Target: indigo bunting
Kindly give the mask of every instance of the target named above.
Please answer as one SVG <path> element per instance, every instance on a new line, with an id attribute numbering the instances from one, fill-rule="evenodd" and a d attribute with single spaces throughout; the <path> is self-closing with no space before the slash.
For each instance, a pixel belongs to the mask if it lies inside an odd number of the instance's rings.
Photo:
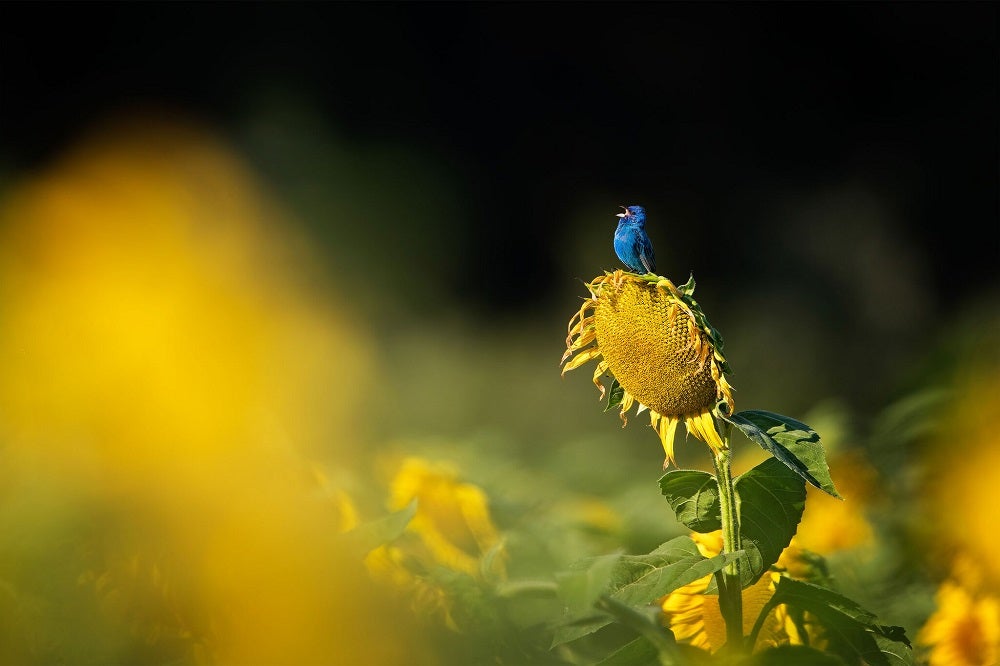
<path id="1" fill-rule="evenodd" d="M 651 242 L 645 230 L 645 209 L 641 206 L 634 205 L 623 208 L 625 212 L 616 215 L 620 218 L 614 237 L 614 249 L 619 259 L 634 272 L 642 274 L 655 272 L 655 259 Z"/>

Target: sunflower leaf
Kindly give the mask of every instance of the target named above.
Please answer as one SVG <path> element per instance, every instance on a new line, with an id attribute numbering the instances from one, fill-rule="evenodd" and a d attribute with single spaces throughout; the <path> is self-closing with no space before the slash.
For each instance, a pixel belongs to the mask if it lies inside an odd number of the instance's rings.
<path id="1" fill-rule="evenodd" d="M 607 555 L 590 558 L 577 562 L 570 571 L 557 573 L 556 578 L 558 595 L 566 605 L 570 614 L 578 614 L 590 611 L 597 600 L 608 587 L 611 579 L 612 572 L 622 555 L 620 552 Z"/>
<path id="2" fill-rule="evenodd" d="M 777 605 L 786 604 L 813 614 L 827 630 L 830 644 L 826 651 L 838 655 L 853 664 L 860 660 L 873 666 L 907 666 L 913 663 L 911 645 L 902 627 L 881 625 L 877 621 L 877 617 L 853 601 L 827 588 L 782 576 L 777 582 L 774 595 L 763 607 L 751 633 L 750 641 L 755 639 L 768 613 Z"/>
<path id="3" fill-rule="evenodd" d="M 594 632 L 614 621 L 609 615 L 595 615 L 593 606 L 603 592 L 616 601 L 634 606 L 648 605 L 675 590 L 723 568 L 728 563 L 743 555 L 742 551 L 736 553 L 708 558 L 703 557 L 691 537 L 680 536 L 662 544 L 655 550 L 645 555 L 614 555 L 582 560 L 572 565 L 568 572 L 560 572 L 556 577 L 561 596 L 567 604 L 567 615 L 562 626 L 556 630 L 552 645 L 561 644 Z"/>
<path id="4" fill-rule="evenodd" d="M 694 293 L 696 284 L 692 273 L 689 274 L 689 280 L 678 288 L 679 291 L 686 296 L 690 296 Z"/>
<path id="5" fill-rule="evenodd" d="M 645 607 L 637 608 L 621 602 L 609 596 L 604 596 L 599 603 L 599 608 L 610 615 L 620 624 L 634 631 L 651 643 L 656 650 L 658 660 L 660 664 L 677 664 L 677 644 L 674 634 L 659 622 L 659 609 L 652 607 Z"/>
<path id="6" fill-rule="evenodd" d="M 737 478 L 734 483 L 736 493 L 739 499 L 741 548 L 746 552 L 747 557 L 741 570 L 743 587 L 755 582 L 775 563 L 794 535 L 803 513 L 806 496 L 805 485 L 801 479 L 775 458 L 769 458 Z"/>
<path id="7" fill-rule="evenodd" d="M 659 481 L 661 492 L 667 500 L 674 512 L 678 521 L 695 532 L 706 533 L 721 529 L 721 513 L 719 502 L 718 483 L 714 476 L 706 472 L 695 470 L 673 470 L 663 475 Z"/>
<path id="8" fill-rule="evenodd" d="M 658 658 L 658 651 L 655 646 L 646 639 L 640 636 L 620 648 L 597 663 L 596 666 L 646 666 L 650 664 L 655 664 Z"/>
<path id="9" fill-rule="evenodd" d="M 620 406 L 624 398 L 625 391 L 616 378 L 613 378 L 609 391 L 608 402 L 604 411 L 606 412 Z"/>
<path id="10" fill-rule="evenodd" d="M 639 637 L 619 648 L 595 664 L 595 666 L 649 666 L 653 665 L 666 666 L 670 665 L 683 666 L 710 666 L 719 663 L 709 652 L 703 649 L 683 644 L 675 644 L 669 655 L 657 650 L 656 646 L 645 637 L 641 635 Z M 665 627 L 663 632 L 670 632 Z"/>
<path id="11" fill-rule="evenodd" d="M 750 439 L 758 444 L 807 482 L 834 497 L 842 499 L 832 481 L 819 434 L 807 425 L 789 417 L 762 410 L 746 410 L 724 418 L 737 427 Z"/>
<path id="12" fill-rule="evenodd" d="M 647 555 L 623 556 L 612 574 L 610 593 L 613 598 L 635 605 L 652 603 L 670 592 L 721 569 L 742 554 L 718 555 L 711 558 L 703 557 L 692 539 L 685 535 L 668 541 Z"/>
<path id="13" fill-rule="evenodd" d="M 800 666 L 844 666 L 845 662 L 835 656 L 804 645 L 781 645 L 755 654 L 745 666 L 786 666 L 791 663 Z"/>

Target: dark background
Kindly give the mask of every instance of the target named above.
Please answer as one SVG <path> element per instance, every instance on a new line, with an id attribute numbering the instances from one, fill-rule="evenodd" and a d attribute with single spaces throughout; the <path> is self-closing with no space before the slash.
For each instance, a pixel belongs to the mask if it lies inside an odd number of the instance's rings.
<path id="1" fill-rule="evenodd" d="M 874 360 L 910 370 L 956 316 L 995 294 L 998 257 L 997 5 L 985 3 L 226 3 L 5 3 L 0 9 L 0 163 L 9 177 L 40 168 L 92 123 L 121 110 L 149 106 L 189 114 L 231 134 L 252 162 L 294 204 L 296 186 L 326 187 L 322 170 L 302 167 L 303 160 L 277 156 L 274 145 L 308 141 L 289 127 L 278 144 L 246 139 L 264 90 L 279 90 L 359 152 L 372 145 L 406 147 L 438 167 L 449 181 L 450 203 L 438 206 L 395 192 L 399 204 L 379 216 L 380 196 L 343 203 L 348 222 L 302 210 L 319 244 L 348 264 L 356 253 L 371 267 L 424 276 L 424 316 L 458 311 L 472 318 L 568 318 L 580 293 L 579 281 L 616 266 L 610 241 L 617 205 L 645 204 L 661 272 L 681 282 L 693 270 L 706 308 L 719 328 L 773 346 L 774 335 L 759 322 L 805 321 L 817 338 L 791 327 L 786 370 L 806 366 L 823 343 L 853 360 L 824 369 L 831 392 L 869 391 Z"/>

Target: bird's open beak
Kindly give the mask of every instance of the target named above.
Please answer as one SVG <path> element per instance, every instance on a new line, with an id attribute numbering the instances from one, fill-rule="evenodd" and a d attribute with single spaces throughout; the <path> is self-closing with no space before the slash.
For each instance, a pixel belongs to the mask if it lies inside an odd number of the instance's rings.
<path id="1" fill-rule="evenodd" d="M 627 216 L 628 212 L 627 208 L 624 206 L 618 206 L 623 209 L 623 213 L 616 214 L 616 217 L 622 218 Z"/>

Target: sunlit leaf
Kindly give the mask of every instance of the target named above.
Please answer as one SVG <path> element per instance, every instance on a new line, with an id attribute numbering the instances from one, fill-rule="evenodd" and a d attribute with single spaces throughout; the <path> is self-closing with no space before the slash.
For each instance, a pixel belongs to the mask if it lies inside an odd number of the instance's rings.
<path id="1" fill-rule="evenodd" d="M 749 438 L 757 443 L 807 482 L 835 497 L 842 499 L 835 487 L 831 478 L 819 434 L 807 425 L 789 417 L 762 410 L 746 410 L 724 418 L 736 426 Z"/>
<path id="2" fill-rule="evenodd" d="M 806 495 L 805 486 L 802 480 L 775 458 L 769 458 L 736 479 L 734 485 L 739 498 L 741 547 L 748 554 L 741 571 L 744 586 L 754 583 L 775 563 L 794 535 L 803 513 Z"/>
<path id="3" fill-rule="evenodd" d="M 718 493 L 718 485 L 714 476 L 706 472 L 695 470 L 672 470 L 662 476 L 659 482 L 661 491 L 673 510 L 679 522 L 696 532 L 706 533 L 721 529 L 721 516 Z"/>

